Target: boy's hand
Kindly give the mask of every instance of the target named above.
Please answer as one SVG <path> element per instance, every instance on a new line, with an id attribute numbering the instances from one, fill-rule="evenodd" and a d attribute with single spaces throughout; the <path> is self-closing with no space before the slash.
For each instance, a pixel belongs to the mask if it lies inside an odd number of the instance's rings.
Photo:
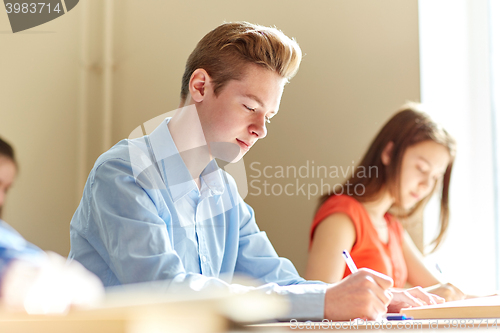
<path id="1" fill-rule="evenodd" d="M 357 318 L 375 320 L 387 312 L 387 307 L 391 301 L 392 295 L 388 290 L 393 284 L 393 280 L 389 277 L 369 269 L 362 268 L 357 272 L 349 276 L 327 289 L 325 297 L 325 318 L 331 320 L 347 320 Z"/>

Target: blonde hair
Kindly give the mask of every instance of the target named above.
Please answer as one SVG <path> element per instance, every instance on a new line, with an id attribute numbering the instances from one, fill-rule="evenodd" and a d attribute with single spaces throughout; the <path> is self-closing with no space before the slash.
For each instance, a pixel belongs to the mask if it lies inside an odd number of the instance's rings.
<path id="1" fill-rule="evenodd" d="M 206 70 L 214 85 L 214 94 L 218 94 L 228 81 L 241 79 L 246 64 L 255 64 L 275 72 L 288 81 L 295 75 L 298 70 L 302 56 L 301 49 L 295 40 L 288 37 L 276 28 L 257 25 L 246 22 L 232 22 L 222 24 L 204 36 L 198 43 L 196 47 L 188 58 L 182 80 L 181 95 L 181 101 L 185 101 L 189 92 L 189 83 L 192 73 L 199 68 Z"/>

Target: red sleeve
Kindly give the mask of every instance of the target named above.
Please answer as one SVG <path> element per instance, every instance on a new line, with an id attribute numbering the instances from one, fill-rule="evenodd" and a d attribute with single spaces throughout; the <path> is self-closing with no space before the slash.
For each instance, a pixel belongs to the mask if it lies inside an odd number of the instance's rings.
<path id="1" fill-rule="evenodd" d="M 333 195 L 323 203 L 318 210 L 313 220 L 310 231 L 310 239 L 309 248 L 311 247 L 314 234 L 315 230 L 320 223 L 329 216 L 337 213 L 341 213 L 346 214 L 350 218 L 354 225 L 356 232 L 356 239 L 359 240 L 362 235 L 358 234 L 363 231 L 364 228 L 361 227 L 362 219 L 360 215 L 361 204 L 355 199 L 349 196 L 345 195 Z"/>

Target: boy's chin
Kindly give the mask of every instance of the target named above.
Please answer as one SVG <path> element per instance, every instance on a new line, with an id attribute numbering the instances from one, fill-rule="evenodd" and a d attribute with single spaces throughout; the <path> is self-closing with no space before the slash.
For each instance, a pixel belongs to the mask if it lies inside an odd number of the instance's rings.
<path id="1" fill-rule="evenodd" d="M 240 161 L 246 153 L 247 152 L 242 152 L 231 161 L 229 162 L 232 163 L 236 163 Z"/>
<path id="2" fill-rule="evenodd" d="M 223 167 L 228 164 L 234 164 L 238 162 L 242 159 L 245 154 L 246 153 L 242 152 L 241 153 L 231 159 L 228 159 L 227 157 L 223 159 L 217 156 L 211 156 L 212 160 L 214 158 L 216 159 L 219 166 L 219 167 Z"/>
<path id="3" fill-rule="evenodd" d="M 245 152 L 241 149 L 239 145 L 233 143 L 221 142 L 212 142 L 210 145 L 211 156 L 227 163 L 234 163 L 239 161 L 244 156 Z"/>

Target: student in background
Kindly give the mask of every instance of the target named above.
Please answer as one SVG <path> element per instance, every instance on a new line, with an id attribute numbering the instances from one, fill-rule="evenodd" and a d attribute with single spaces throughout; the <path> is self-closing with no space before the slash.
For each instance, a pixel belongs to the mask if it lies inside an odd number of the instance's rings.
<path id="1" fill-rule="evenodd" d="M 410 217 L 422 206 L 426 204 L 429 198 L 434 192 L 439 191 L 441 198 L 440 230 L 433 242 L 434 250 L 439 245 L 447 229 L 449 217 L 448 198 L 451 173 L 455 154 L 455 141 L 446 131 L 431 120 L 428 115 L 418 110 L 419 105 L 411 103 L 406 105 L 389 120 L 377 135 L 354 173 L 345 183 L 342 188 L 322 197 L 311 227 L 309 255 L 305 277 L 324 281 L 330 283 L 336 283 L 351 274 L 342 257 L 342 250 L 347 249 L 358 266 L 372 269 L 392 277 L 396 288 L 403 288 L 407 282 L 412 286 L 432 287 L 428 291 L 449 300 L 463 299 L 465 295 L 451 284 L 442 284 L 436 276 L 424 266 L 422 256 L 398 220 Z"/>
<path id="2" fill-rule="evenodd" d="M 0 220 L 2 217 L 2 208 L 4 204 L 7 193 L 11 187 L 15 179 L 18 169 L 14 154 L 14 151 L 10 144 L 0 138 Z"/>
<path id="3" fill-rule="evenodd" d="M 28 242 L 9 225 L 0 219 L 0 302 L 8 310 L 19 310 L 34 314 L 55 313 L 61 313 L 67 310 L 70 305 L 89 305 L 99 299 L 103 292 L 102 284 L 95 276 L 86 270 L 79 263 L 72 263 L 66 266 L 66 259 L 54 253 L 46 253 Z M 12 146 L 0 138 L 0 214 L 9 188 L 13 185 L 18 169 L 17 164 Z"/>

